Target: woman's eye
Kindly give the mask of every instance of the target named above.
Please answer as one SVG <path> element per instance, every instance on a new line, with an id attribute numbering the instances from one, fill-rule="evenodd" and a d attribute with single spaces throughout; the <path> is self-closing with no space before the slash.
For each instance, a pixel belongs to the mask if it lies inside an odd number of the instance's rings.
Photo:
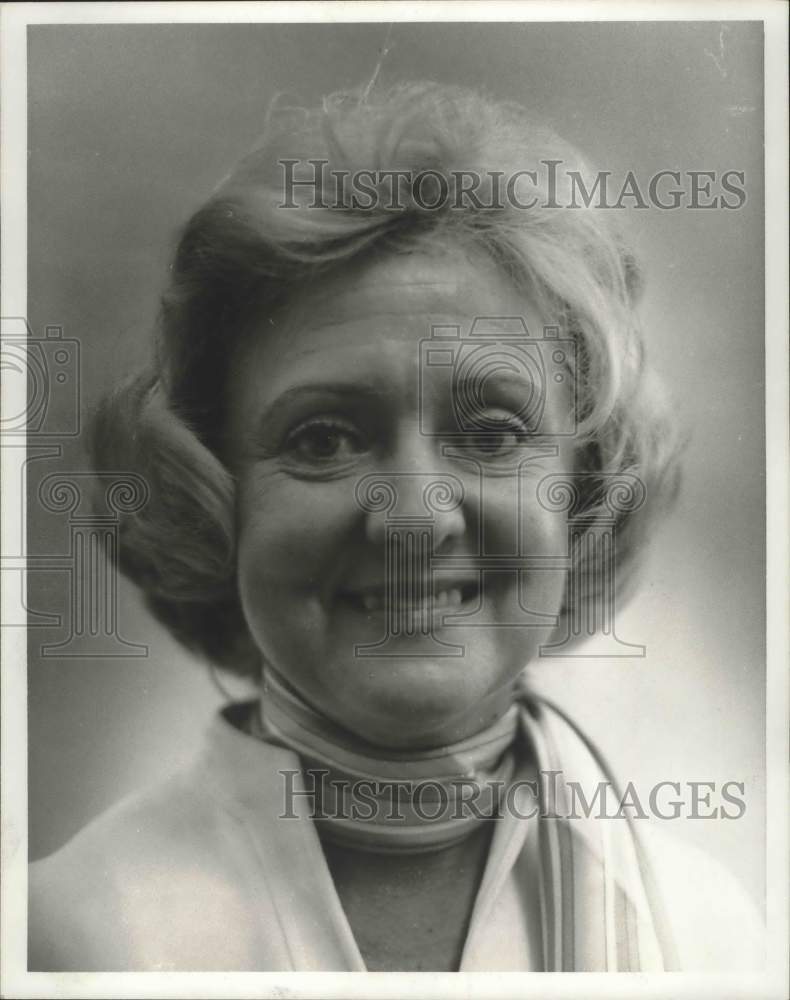
<path id="1" fill-rule="evenodd" d="M 529 431 L 523 422 L 518 417 L 498 412 L 488 411 L 481 415 L 481 431 L 471 433 L 468 447 L 483 457 L 491 460 L 508 457 L 529 437 Z"/>
<path id="2" fill-rule="evenodd" d="M 317 464 L 345 461 L 366 450 L 366 443 L 361 433 L 351 422 L 335 419 L 316 419 L 301 425 L 290 433 L 285 443 L 285 452 L 300 461 Z"/>
<path id="3" fill-rule="evenodd" d="M 514 431 L 508 430 L 493 432 L 488 432 L 484 438 L 482 438 L 478 444 L 478 450 L 483 453 L 492 456 L 511 451 L 519 442 L 519 438 Z"/>

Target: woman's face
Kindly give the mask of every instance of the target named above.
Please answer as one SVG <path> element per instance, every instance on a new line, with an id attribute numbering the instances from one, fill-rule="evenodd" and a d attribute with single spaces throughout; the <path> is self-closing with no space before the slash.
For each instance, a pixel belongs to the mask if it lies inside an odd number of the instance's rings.
<path id="1" fill-rule="evenodd" d="M 569 439 L 552 436 L 567 424 L 571 396 L 566 383 L 550 385 L 540 426 L 529 426 L 523 402 L 536 392 L 528 365 L 522 370 L 497 336 L 481 365 L 458 363 L 476 347 L 488 352 L 486 338 L 468 339 L 475 317 L 523 317 L 532 337 L 540 338 L 545 321 L 486 258 L 413 253 L 359 265 L 306 287 L 297 304 L 263 320 L 232 361 L 231 463 L 238 477 L 238 582 L 244 612 L 254 638 L 268 663 L 315 708 L 370 742 L 395 748 L 441 745 L 483 729 L 511 703 L 513 682 L 551 632 L 564 590 L 565 570 L 530 566 L 527 558 L 564 555 L 566 525 L 562 515 L 545 510 L 536 499 L 536 486 L 544 476 L 570 469 Z M 460 340 L 439 345 L 438 353 L 424 344 L 436 326 L 460 327 Z M 505 335 L 513 326 L 495 318 L 485 325 Z"/>

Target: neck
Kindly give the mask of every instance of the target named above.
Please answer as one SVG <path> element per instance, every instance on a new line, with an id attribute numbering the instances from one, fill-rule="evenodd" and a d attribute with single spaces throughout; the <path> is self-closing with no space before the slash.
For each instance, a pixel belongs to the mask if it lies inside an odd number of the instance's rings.
<path id="1" fill-rule="evenodd" d="M 368 971 L 458 971 L 472 911 L 486 865 L 495 823 L 482 823 L 464 840 L 450 846 L 421 853 L 386 854 L 363 851 L 336 843 L 318 828 L 324 855 L 344 910 Z"/>
<path id="2" fill-rule="evenodd" d="M 491 725 L 467 739 L 427 750 L 387 751 L 367 743 L 317 713 L 274 675 L 268 672 L 264 675 L 259 734 L 263 738 L 294 750 L 303 763 L 307 791 L 313 795 L 317 808 L 313 815 L 326 836 L 346 845 L 375 851 L 422 852 L 447 847 L 468 837 L 480 823 L 497 814 L 501 792 L 513 772 L 513 747 L 518 723 L 518 709 L 514 704 Z"/>
<path id="3" fill-rule="evenodd" d="M 524 695 L 524 681 L 521 675 L 475 702 L 474 706 L 464 712 L 433 724 L 425 730 L 410 730 L 411 720 L 404 720 L 397 733 L 385 734 L 386 725 L 378 726 L 371 719 L 368 725 L 376 735 L 363 735 L 362 731 L 347 728 L 345 723 L 331 718 L 309 702 L 278 673 L 264 664 L 261 683 L 261 713 L 269 696 L 284 693 L 306 713 L 321 721 L 322 729 L 326 732 L 332 731 L 331 738 L 337 742 L 352 745 L 378 759 L 407 760 L 412 753 L 416 756 L 429 752 L 442 750 L 471 739 L 495 725 L 512 710 L 513 706 Z"/>

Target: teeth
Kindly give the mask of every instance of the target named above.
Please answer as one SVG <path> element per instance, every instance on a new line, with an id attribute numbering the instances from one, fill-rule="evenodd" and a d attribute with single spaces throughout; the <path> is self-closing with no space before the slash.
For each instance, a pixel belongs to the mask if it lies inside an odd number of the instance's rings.
<path id="1" fill-rule="evenodd" d="M 437 591 L 434 596 L 418 602 L 414 601 L 406 601 L 401 605 L 402 609 L 410 608 L 417 613 L 428 613 L 431 609 L 435 610 L 455 608 L 464 603 L 461 588 L 450 588 L 443 590 Z M 366 612 L 377 612 L 385 607 L 384 595 L 368 593 L 361 596 L 361 603 Z"/>
<path id="2" fill-rule="evenodd" d="M 445 593 L 447 593 L 447 597 L 446 604 L 449 606 L 459 606 L 462 602 L 462 596 L 460 588 L 453 588 Z"/>

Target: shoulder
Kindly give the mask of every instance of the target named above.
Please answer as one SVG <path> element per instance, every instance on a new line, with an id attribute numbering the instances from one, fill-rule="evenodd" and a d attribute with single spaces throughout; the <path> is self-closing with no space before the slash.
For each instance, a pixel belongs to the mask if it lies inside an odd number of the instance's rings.
<path id="1" fill-rule="evenodd" d="M 181 771 L 150 788 L 127 797 L 93 821 L 53 855 L 29 866 L 29 966 L 30 970 L 91 971 L 248 968 L 251 954 L 260 955 L 260 942 L 251 935 L 263 932 L 265 949 L 273 947 L 276 918 L 267 900 L 260 867 L 264 857 L 267 870 L 277 862 L 266 803 L 251 818 L 242 790 L 233 786 L 234 775 L 242 775 L 256 790 L 265 784 L 265 772 L 273 767 L 269 754 L 246 746 L 247 737 L 215 736 L 210 750 Z"/>
<path id="2" fill-rule="evenodd" d="M 637 821 L 637 832 L 652 870 L 682 971 L 694 972 L 753 971 L 763 967 L 765 960 L 765 927 L 757 906 L 740 882 L 724 865 L 707 852 L 653 822 L 642 824 Z"/>
<path id="3" fill-rule="evenodd" d="M 200 893 L 200 876 L 208 879 L 217 862 L 212 860 L 210 844 L 216 837 L 218 818 L 210 800 L 192 789 L 183 775 L 163 781 L 151 789 L 126 798 L 98 817 L 53 855 L 29 866 L 29 965 L 30 969 L 125 968 L 136 941 L 153 934 L 178 908 L 178 884 L 191 874 L 191 897 Z"/>

